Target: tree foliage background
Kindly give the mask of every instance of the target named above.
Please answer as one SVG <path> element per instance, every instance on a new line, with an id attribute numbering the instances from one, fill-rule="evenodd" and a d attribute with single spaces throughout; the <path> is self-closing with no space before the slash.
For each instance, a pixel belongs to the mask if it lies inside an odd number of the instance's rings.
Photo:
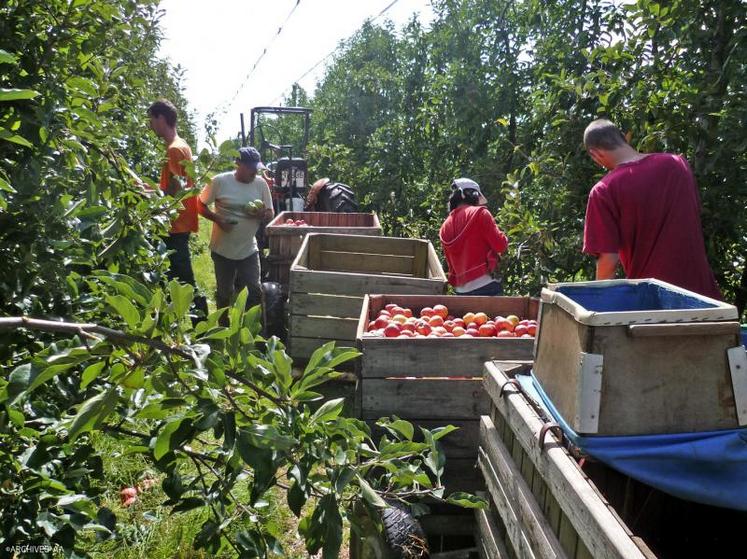
<path id="1" fill-rule="evenodd" d="M 467 175 L 484 185 L 500 226 L 509 233 L 510 253 L 502 265 L 507 292 L 536 294 L 544 282 L 593 278 L 593 260 L 580 253 L 587 193 L 602 173 L 584 152 L 581 132 L 593 118 L 607 117 L 632 134 L 632 145 L 643 151 L 671 151 L 685 154 L 694 170 L 702 195 L 704 232 L 710 259 L 726 299 L 744 309 L 747 298 L 747 196 L 744 122 L 747 116 L 745 84 L 746 39 L 744 2 L 729 0 L 616 1 L 604 0 L 437 0 L 432 3 L 437 17 L 429 30 L 414 21 L 399 34 L 391 26 L 367 24 L 339 50 L 313 98 L 314 125 L 310 159 L 314 173 L 354 185 L 368 207 L 381 211 L 389 234 L 426 237 L 437 243 L 437 229 L 445 217 L 449 183 L 456 176 Z"/>

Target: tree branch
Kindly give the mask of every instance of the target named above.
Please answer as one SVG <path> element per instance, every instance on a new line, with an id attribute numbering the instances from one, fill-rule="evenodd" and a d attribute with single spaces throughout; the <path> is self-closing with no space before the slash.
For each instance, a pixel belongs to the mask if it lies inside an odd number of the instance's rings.
<path id="1" fill-rule="evenodd" d="M 30 318 L 25 316 L 18 317 L 0 317 L 0 331 L 21 329 L 23 328 L 48 332 L 84 336 L 82 337 L 101 341 L 101 337 L 122 345 L 143 344 L 155 349 L 191 360 L 193 359 L 193 355 L 187 351 L 177 346 L 173 346 L 159 340 L 132 335 L 122 331 L 109 328 L 92 323 L 77 323 L 61 321 L 54 321 Z"/>

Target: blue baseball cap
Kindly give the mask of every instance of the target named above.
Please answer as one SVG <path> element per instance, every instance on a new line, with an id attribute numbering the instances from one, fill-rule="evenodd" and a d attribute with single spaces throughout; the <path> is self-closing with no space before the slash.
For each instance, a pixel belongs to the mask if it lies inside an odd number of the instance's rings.
<path id="1" fill-rule="evenodd" d="M 239 155 L 237 159 L 237 162 L 245 165 L 254 170 L 266 168 L 261 161 L 260 153 L 254 147 L 243 147 L 239 149 Z"/>

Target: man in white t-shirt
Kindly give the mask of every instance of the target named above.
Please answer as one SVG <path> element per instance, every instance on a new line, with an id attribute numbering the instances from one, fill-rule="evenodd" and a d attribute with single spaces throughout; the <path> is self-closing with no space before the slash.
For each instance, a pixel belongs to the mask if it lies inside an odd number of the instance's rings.
<path id="1" fill-rule="evenodd" d="M 213 223 L 210 244 L 211 254 L 214 264 L 216 280 L 216 304 L 219 309 L 229 306 L 236 289 L 248 288 L 247 308 L 261 303 L 260 280 L 260 263 L 256 235 L 261 222 L 271 220 L 274 215 L 270 190 L 265 180 L 256 174 L 258 170 L 264 168 L 258 151 L 251 147 L 241 147 L 235 171 L 218 174 L 202 191 L 199 197 L 199 212 Z M 223 315 L 222 323 L 227 324 L 227 315 Z M 209 209 L 209 205 L 214 205 L 214 210 Z"/>

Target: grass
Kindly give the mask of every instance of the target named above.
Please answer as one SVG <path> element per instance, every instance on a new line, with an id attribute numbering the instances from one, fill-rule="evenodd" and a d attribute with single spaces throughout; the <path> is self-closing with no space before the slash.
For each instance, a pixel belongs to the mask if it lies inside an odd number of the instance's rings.
<path id="1" fill-rule="evenodd" d="M 195 277 L 198 288 L 205 294 L 208 300 L 208 305 L 211 312 L 215 309 L 215 296 L 216 284 L 212 259 L 210 254 L 209 243 L 212 226 L 212 222 L 200 216 L 199 219 L 199 231 L 197 235 L 192 237 L 190 249 L 191 248 L 192 264 Z"/>
<path id="2" fill-rule="evenodd" d="M 92 434 L 92 443 L 105 459 L 104 463 L 107 489 L 100 504 L 116 513 L 118 537 L 111 541 L 96 542 L 94 536 L 90 533 L 84 546 L 93 559 L 199 559 L 236 557 L 230 548 L 215 555 L 193 549 L 192 543 L 202 524 L 209 516 L 208 512 L 200 509 L 182 513 L 172 513 L 170 507 L 161 504 L 168 499 L 160 486 L 163 476 L 153 470 L 145 457 L 139 454 L 128 453 L 128 442 L 100 433 Z M 285 491 L 276 487 L 268 493 L 269 531 L 280 540 L 287 557 L 292 558 L 308 557 L 303 540 L 297 533 L 298 521 L 285 504 Z M 129 507 L 121 506 L 119 492 L 123 487 L 133 487 L 145 478 L 157 479 L 158 483 L 139 494 L 137 500 Z M 249 500 L 245 484 L 238 484 L 235 492 L 236 498 Z M 347 558 L 349 531 L 346 527 L 340 558 Z M 308 504 L 304 513 L 309 511 Z"/>

